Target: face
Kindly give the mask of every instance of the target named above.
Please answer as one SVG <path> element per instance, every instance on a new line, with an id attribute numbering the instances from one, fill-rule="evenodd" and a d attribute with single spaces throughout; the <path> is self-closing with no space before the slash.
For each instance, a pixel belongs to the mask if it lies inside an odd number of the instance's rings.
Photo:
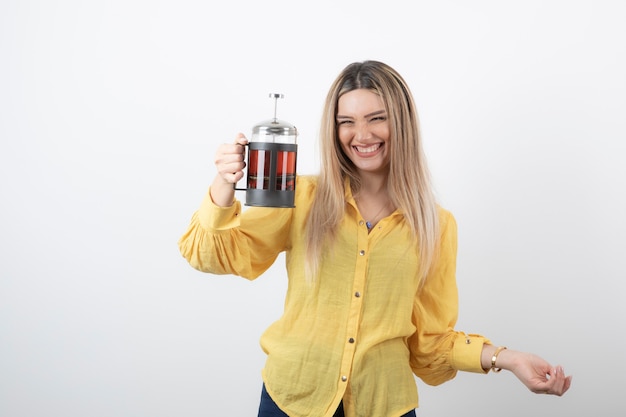
<path id="1" fill-rule="evenodd" d="M 360 172 L 386 173 L 389 165 L 389 151 L 388 147 L 390 133 L 388 117 L 381 97 L 367 89 L 357 89 L 342 95 L 338 101 L 338 108 L 336 120 L 339 140 L 344 152 Z"/>

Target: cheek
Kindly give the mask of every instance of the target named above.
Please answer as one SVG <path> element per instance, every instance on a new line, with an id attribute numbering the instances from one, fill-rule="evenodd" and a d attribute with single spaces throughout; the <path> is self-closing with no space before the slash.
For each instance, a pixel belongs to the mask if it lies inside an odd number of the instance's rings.
<path id="1" fill-rule="evenodd" d="M 342 148 L 344 148 L 348 147 L 350 142 L 351 138 L 347 131 L 344 129 L 339 129 L 337 133 L 337 136 Z"/>
<path id="2" fill-rule="evenodd" d="M 390 136 L 390 130 L 388 125 L 381 125 L 376 128 L 375 132 L 374 132 L 376 136 L 385 141 L 388 141 Z"/>

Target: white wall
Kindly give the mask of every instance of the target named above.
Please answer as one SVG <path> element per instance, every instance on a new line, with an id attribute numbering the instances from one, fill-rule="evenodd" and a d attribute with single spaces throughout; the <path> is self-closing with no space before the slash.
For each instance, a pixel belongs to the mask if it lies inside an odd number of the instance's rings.
<path id="1" fill-rule="evenodd" d="M 626 48 L 625 9 L 623 1 L 369 1 L 231 1 L 227 2 L 112 0 L 95 2 L 21 0 L 0 3 L 0 415 L 8 417 L 256 416 L 264 357 L 257 342 L 262 330 L 280 314 L 286 278 L 280 261 L 257 282 L 203 274 L 190 268 L 179 254 L 176 244 L 214 174 L 212 159 L 216 146 L 273 114 L 268 92 L 283 92 L 278 115 L 300 128 L 299 168 L 302 173 L 316 172 L 316 133 L 324 96 L 332 80 L 348 62 L 365 59 L 380 59 L 397 68 L 409 81 L 418 102 L 426 145 L 441 202 L 455 213 L 459 224 L 458 278 L 461 300 L 460 330 L 485 334 L 498 344 L 538 353 L 574 375 L 573 386 L 563 398 L 532 395 L 509 373 L 484 375 L 462 374 L 440 387 L 420 386 L 422 416 L 475 415 L 491 416 L 624 415 L 623 392 L 624 302 L 626 211 Z"/>

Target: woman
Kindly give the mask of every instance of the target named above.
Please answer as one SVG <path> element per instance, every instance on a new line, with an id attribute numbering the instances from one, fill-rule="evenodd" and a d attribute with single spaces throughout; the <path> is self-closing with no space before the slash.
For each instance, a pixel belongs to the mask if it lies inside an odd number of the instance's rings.
<path id="1" fill-rule="evenodd" d="M 179 242 L 181 253 L 195 269 L 216 274 L 234 274 L 254 280 L 270 267 L 280 252 L 285 251 L 288 282 L 284 314 L 263 333 L 260 343 L 268 358 L 262 373 L 264 384 L 258 416 L 413 416 L 419 400 L 414 375 L 435 386 L 453 378 L 458 370 L 483 373 L 505 369 L 514 373 L 532 392 L 561 395 L 569 389 L 571 378 L 536 355 L 496 346 L 483 336 L 455 331 L 458 308 L 455 272 L 457 236 L 454 216 L 435 202 L 421 142 L 415 103 L 405 81 L 394 69 L 381 62 L 367 61 L 348 65 L 338 76 L 327 95 L 320 133 L 321 167 L 319 176 L 297 177 L 295 209 L 250 208 L 244 212 L 234 195 L 233 184 L 243 177 L 245 136 L 239 133 L 234 143 L 219 146 L 215 160 L 218 173 L 205 198 Z"/>

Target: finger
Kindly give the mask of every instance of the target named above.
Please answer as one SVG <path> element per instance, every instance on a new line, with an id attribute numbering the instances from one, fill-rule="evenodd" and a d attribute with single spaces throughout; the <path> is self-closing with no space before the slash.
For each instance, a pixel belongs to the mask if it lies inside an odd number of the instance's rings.
<path id="1" fill-rule="evenodd" d="M 240 180 L 243 178 L 243 172 L 241 171 L 236 171 L 238 172 L 230 173 L 225 173 L 221 174 L 222 178 L 227 182 L 234 184 L 235 184 Z"/>
<path id="2" fill-rule="evenodd" d="M 214 163 L 220 172 L 232 172 L 241 169 L 245 166 L 244 161 L 244 157 L 243 147 L 239 145 L 227 144 L 223 144 L 218 150 L 215 155 Z"/>
<path id="3" fill-rule="evenodd" d="M 550 385 L 548 393 L 550 394 L 559 395 L 561 392 L 565 381 L 563 368 L 559 366 L 555 368 L 550 372 L 550 378 L 549 385 Z"/>
<path id="4" fill-rule="evenodd" d="M 234 143 L 230 144 L 221 144 L 216 153 L 218 155 L 238 154 L 241 155 L 244 153 L 244 146 L 241 144 L 237 143 Z"/>
<path id="5" fill-rule="evenodd" d="M 220 163 L 218 166 L 218 172 L 223 176 L 227 174 L 239 174 L 243 175 L 243 170 L 247 164 L 243 161 L 234 161 L 229 163 Z"/>
<path id="6" fill-rule="evenodd" d="M 556 374 L 556 370 L 553 368 L 549 368 L 541 373 L 540 375 L 537 375 L 537 379 L 533 381 L 532 385 L 528 385 L 529 389 L 534 393 L 539 394 L 550 394 L 553 389 L 557 379 Z"/>
<path id="7" fill-rule="evenodd" d="M 564 387 L 563 394 L 567 391 L 568 391 L 571 385 L 572 378 L 571 374 L 570 376 L 566 377 Z"/>
<path id="8" fill-rule="evenodd" d="M 559 374 L 558 383 L 556 387 L 555 385 L 555 390 L 554 394 L 560 396 L 569 390 L 571 383 L 572 376 L 566 376 L 563 367 L 559 366 L 557 370 Z"/>
<path id="9" fill-rule="evenodd" d="M 242 133 L 238 133 L 236 136 L 234 144 L 235 143 L 239 145 L 244 145 L 248 143 L 249 142 L 245 135 Z"/>
<path id="10" fill-rule="evenodd" d="M 562 366 L 557 366 L 554 370 L 550 372 L 550 379 L 548 383 L 549 387 L 546 393 L 559 396 L 563 395 L 569 388 L 571 377 L 566 377 L 564 370 Z"/>
<path id="11" fill-rule="evenodd" d="M 242 148 L 238 145 L 229 145 L 232 149 L 228 148 L 221 152 L 216 155 L 216 164 L 230 164 L 239 163 L 244 161 L 244 153 L 237 150 L 238 148 Z"/>

